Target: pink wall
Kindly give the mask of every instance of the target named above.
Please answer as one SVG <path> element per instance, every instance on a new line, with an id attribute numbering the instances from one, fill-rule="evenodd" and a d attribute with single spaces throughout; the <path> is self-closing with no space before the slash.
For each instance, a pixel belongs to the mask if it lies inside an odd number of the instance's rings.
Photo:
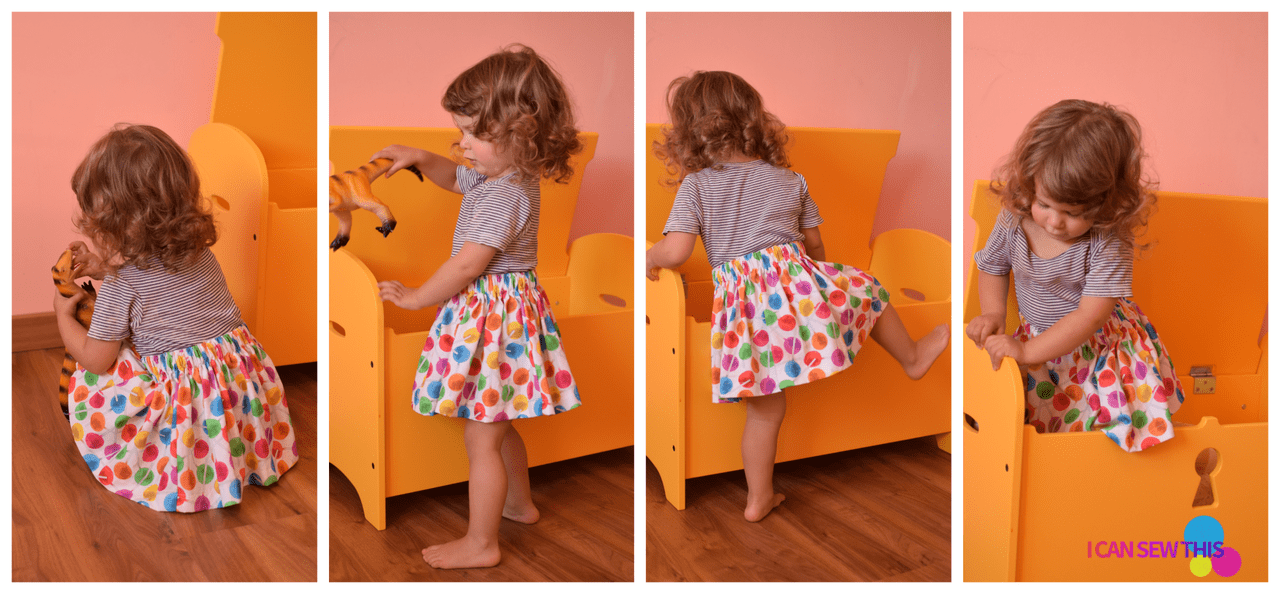
<path id="1" fill-rule="evenodd" d="M 974 226 L 967 216 L 974 180 L 989 178 L 995 165 L 1007 154 L 1026 122 L 1040 110 L 1066 97 L 1108 102 L 1126 108 L 1142 123 L 1149 165 L 1165 190 L 1216 194 L 1267 197 L 1267 16 L 1263 14 L 987 14 L 964 14 L 964 148 L 962 202 L 965 206 L 964 270 L 967 277 L 973 251 Z"/>
<path id="2" fill-rule="evenodd" d="M 410 13 L 331 13 L 329 26 L 330 54 L 329 116 L 331 125 L 374 126 L 454 127 L 451 116 L 439 106 L 444 91 L 456 76 L 486 56 L 511 43 L 525 43 L 545 57 L 566 81 L 580 129 L 600 133 L 595 157 L 588 166 L 569 239 L 596 232 L 610 232 L 633 236 L 634 120 L 633 97 L 634 25 L 631 13 Z"/>
<path id="3" fill-rule="evenodd" d="M 672 79 L 699 70 L 726 70 L 741 75 L 762 94 L 767 108 L 788 125 L 841 128 L 892 129 L 902 133 L 897 155 L 889 164 L 872 234 L 895 228 L 919 228 L 950 239 L 951 57 L 949 13 L 793 14 L 757 13 L 648 13 L 647 22 L 646 123 L 666 123 L 665 91 Z"/>
<path id="4" fill-rule="evenodd" d="M 12 314 L 22 314 L 52 311 L 52 285 L 49 270 L 69 242 L 80 238 L 71 222 L 78 209 L 70 184 L 71 176 L 90 145 L 117 122 L 146 123 L 162 128 L 184 147 L 195 129 L 208 121 L 220 42 L 214 32 L 215 15 L 207 13 L 158 14 L 14 13 L 12 22 L 13 224 Z"/>

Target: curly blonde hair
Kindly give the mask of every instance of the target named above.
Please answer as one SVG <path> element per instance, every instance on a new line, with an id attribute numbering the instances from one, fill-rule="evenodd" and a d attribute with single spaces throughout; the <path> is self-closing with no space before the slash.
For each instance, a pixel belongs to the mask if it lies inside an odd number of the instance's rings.
<path id="1" fill-rule="evenodd" d="M 441 101 L 443 108 L 450 113 L 474 118 L 474 129 L 478 138 L 493 143 L 511 159 L 520 176 L 526 179 L 549 178 L 558 183 L 567 183 L 574 173 L 568 159 L 582 150 L 570 101 L 560 76 L 532 48 L 514 43 L 487 57 L 458 76 L 448 87 Z M 455 153 L 459 151 L 458 142 L 453 145 Z"/>
<path id="2" fill-rule="evenodd" d="M 677 185 L 689 174 L 709 167 L 720 168 L 719 162 L 736 153 L 749 157 L 758 158 L 778 167 L 790 167 L 785 148 L 790 139 L 782 122 L 764 108 L 761 95 L 739 75 L 722 71 L 699 71 L 690 76 L 677 78 L 670 83 L 667 92 L 667 105 L 671 123 L 663 128 L 663 140 L 652 143 L 655 156 L 664 163 L 672 178 L 666 181 L 669 186 Z"/>
<path id="3" fill-rule="evenodd" d="M 1092 221 L 1093 227 L 1115 236 L 1129 248 L 1146 248 L 1134 245 L 1156 204 L 1156 182 L 1144 177 L 1141 127 L 1134 116 L 1112 105 L 1080 100 L 1063 100 L 1043 110 L 1035 116 L 1020 135 L 1012 152 L 995 171 L 990 187 L 1007 210 L 1029 217 L 1038 189 L 1054 201 L 1084 208 L 1083 215 Z"/>
<path id="4" fill-rule="evenodd" d="M 70 179 L 82 213 L 74 221 L 78 230 L 97 244 L 104 262 L 114 269 L 126 263 L 145 269 L 150 258 L 157 256 L 167 270 L 174 271 L 195 262 L 201 251 L 217 242 L 217 231 L 209 206 L 200 193 L 200 183 L 194 167 L 188 156 L 171 137 L 157 128 L 145 125 L 118 124 L 93 145 Z"/>

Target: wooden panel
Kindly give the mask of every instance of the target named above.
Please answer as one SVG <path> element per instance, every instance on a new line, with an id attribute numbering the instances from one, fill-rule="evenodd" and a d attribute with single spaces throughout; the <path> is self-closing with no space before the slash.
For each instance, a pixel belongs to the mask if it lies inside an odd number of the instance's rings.
<path id="1" fill-rule="evenodd" d="M 330 284 L 329 288 L 330 420 L 330 463 L 339 468 L 357 488 L 364 504 L 366 518 L 379 529 L 385 528 L 386 474 L 384 452 L 384 378 L 385 368 L 382 305 L 375 289 L 376 283 L 368 269 L 349 253 L 341 251 L 331 254 L 329 261 Z"/>
<path id="2" fill-rule="evenodd" d="M 21 352 L 52 348 L 63 348 L 63 343 L 57 326 L 56 315 L 52 312 L 42 313 L 14 315 L 12 319 L 12 352 Z"/>

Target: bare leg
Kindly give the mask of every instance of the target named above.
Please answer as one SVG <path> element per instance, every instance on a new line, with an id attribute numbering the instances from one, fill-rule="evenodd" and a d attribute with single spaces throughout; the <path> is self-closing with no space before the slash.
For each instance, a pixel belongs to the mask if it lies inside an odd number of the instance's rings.
<path id="1" fill-rule="evenodd" d="M 498 545 L 499 525 L 507 492 L 508 475 L 504 467 L 501 450 L 504 439 L 511 428 L 510 421 L 491 423 L 468 421 L 464 427 L 464 439 L 469 460 L 469 522 L 467 534 L 459 539 L 439 545 L 430 546 L 422 551 L 423 558 L 431 567 L 448 569 L 455 568 L 490 567 L 497 565 L 501 557 Z"/>
<path id="2" fill-rule="evenodd" d="M 539 520 L 540 514 L 532 500 L 528 466 L 527 452 L 523 440 L 513 425 L 502 443 L 501 452 L 508 479 L 508 484 L 506 498 L 501 516 L 520 523 L 533 524 Z"/>
<path id="3" fill-rule="evenodd" d="M 773 473 L 776 456 L 779 430 L 786 411 L 786 401 L 783 393 L 747 398 L 747 410 L 742 439 L 742 455 L 748 488 L 748 496 L 744 517 L 747 521 L 758 522 L 785 499 L 784 495 L 773 491 Z"/>
<path id="4" fill-rule="evenodd" d="M 950 338 L 949 326 L 945 324 L 939 325 L 917 342 L 911 338 L 894 307 L 890 304 L 886 308 L 870 332 L 870 336 L 901 364 L 908 377 L 916 381 L 925 375 L 939 355 L 945 350 Z"/>

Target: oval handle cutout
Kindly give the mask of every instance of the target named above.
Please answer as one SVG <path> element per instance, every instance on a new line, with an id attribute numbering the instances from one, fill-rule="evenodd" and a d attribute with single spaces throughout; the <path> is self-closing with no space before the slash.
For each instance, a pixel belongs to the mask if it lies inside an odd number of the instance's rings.
<path id="1" fill-rule="evenodd" d="M 211 195 L 211 199 L 222 209 L 228 211 L 230 210 L 230 205 L 228 201 L 220 196 L 216 195 Z"/>
<path id="2" fill-rule="evenodd" d="M 967 428 L 972 430 L 976 433 L 979 431 L 978 424 L 976 420 L 965 412 L 964 417 L 965 424 Z"/>
<path id="3" fill-rule="evenodd" d="M 621 308 L 625 308 L 627 304 L 626 300 L 618 296 L 607 294 L 600 294 L 599 298 L 606 303 L 613 306 Z"/>
<path id="4" fill-rule="evenodd" d="M 346 332 L 344 328 L 336 322 L 330 320 L 331 330 L 336 334 L 341 337 L 346 337 Z"/>
<path id="5" fill-rule="evenodd" d="M 1200 479 L 1192 504 L 1193 507 L 1207 506 L 1215 504 L 1215 495 L 1212 475 L 1219 465 L 1219 452 L 1213 447 L 1203 449 L 1197 456 L 1195 462 L 1195 470 Z"/>
<path id="6" fill-rule="evenodd" d="M 913 289 L 908 288 L 900 289 L 900 293 L 904 296 L 910 299 L 917 301 L 923 301 L 927 298 L 923 293 Z"/>

